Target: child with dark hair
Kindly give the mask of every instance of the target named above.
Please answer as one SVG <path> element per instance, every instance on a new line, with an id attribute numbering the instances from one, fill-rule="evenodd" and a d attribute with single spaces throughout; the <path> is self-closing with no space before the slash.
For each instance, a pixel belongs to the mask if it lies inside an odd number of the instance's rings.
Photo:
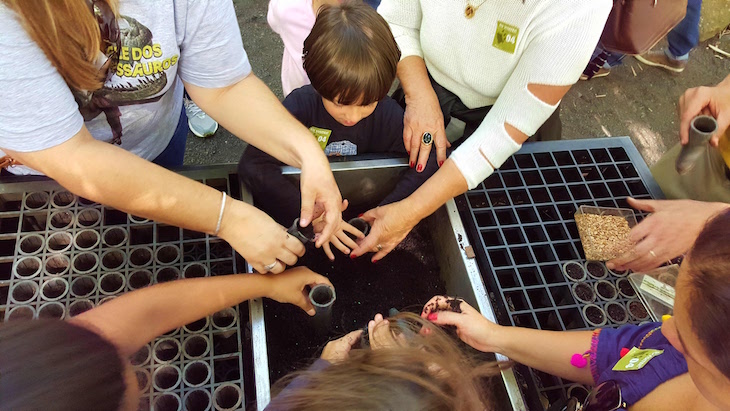
<path id="1" fill-rule="evenodd" d="M 500 326 L 488 320 L 466 303 L 461 303 L 461 313 L 447 311 L 447 298 L 435 296 L 424 308 L 422 315 L 436 324 L 456 326 L 459 337 L 474 348 L 486 352 L 498 352 L 515 361 L 568 380 L 596 386 L 595 390 L 598 403 L 581 409 L 678 410 L 729 410 L 730 406 L 730 330 L 728 323 L 730 316 L 730 212 L 726 209 L 707 222 L 683 262 L 676 285 L 674 316 L 662 322 L 585 331 L 548 331 Z"/>
<path id="2" fill-rule="evenodd" d="M 126 411 L 137 410 L 140 398 L 137 380 L 129 358 L 147 343 L 164 333 L 246 300 L 265 296 L 280 302 L 295 304 L 312 316 L 316 312 L 304 293 L 305 287 L 317 284 L 331 284 L 326 278 L 303 267 L 298 267 L 276 275 L 243 274 L 179 280 L 153 286 L 128 293 L 67 320 L 18 320 L 0 324 L 0 410 L 7 411 Z"/>
<path id="3" fill-rule="evenodd" d="M 326 5 L 321 8 L 313 28 L 304 43 L 304 68 L 311 80 L 311 84 L 292 91 L 283 102 L 285 107 L 310 130 L 328 156 L 354 156 L 366 153 L 391 153 L 399 155 L 407 155 L 403 140 L 403 109 L 387 95 L 395 78 L 400 52 L 385 20 L 370 7 L 359 1 L 345 1 L 338 6 Z M 239 176 L 250 188 L 255 205 L 266 212 L 282 225 L 289 226 L 299 215 L 300 194 L 298 188 L 281 174 L 282 162 L 250 145 L 243 154 L 238 167 Z M 438 169 L 433 156 L 426 166 L 408 170 L 396 188 L 380 204 L 388 204 L 407 197 Z M 333 245 L 346 254 L 357 245 L 345 232 L 360 236 L 361 232 L 343 221 L 335 237 L 330 238 Z M 325 251 L 330 259 L 335 259 L 327 244 Z"/>

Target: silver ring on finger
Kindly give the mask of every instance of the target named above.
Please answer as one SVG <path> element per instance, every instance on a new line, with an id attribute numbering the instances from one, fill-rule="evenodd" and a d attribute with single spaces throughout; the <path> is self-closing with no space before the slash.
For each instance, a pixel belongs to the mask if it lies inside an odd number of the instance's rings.
<path id="1" fill-rule="evenodd" d="M 657 258 L 657 257 L 656 253 L 652 250 L 650 250 L 649 253 L 652 257 Z"/>
<path id="2" fill-rule="evenodd" d="M 434 139 L 433 138 L 432 134 L 429 132 L 424 132 L 422 136 L 422 143 L 423 145 L 428 146 L 432 144 Z"/>
<path id="3" fill-rule="evenodd" d="M 268 265 L 265 265 L 264 268 L 267 271 L 265 272 L 270 272 L 276 265 L 278 261 L 279 260 L 277 260 L 272 263 Z"/>

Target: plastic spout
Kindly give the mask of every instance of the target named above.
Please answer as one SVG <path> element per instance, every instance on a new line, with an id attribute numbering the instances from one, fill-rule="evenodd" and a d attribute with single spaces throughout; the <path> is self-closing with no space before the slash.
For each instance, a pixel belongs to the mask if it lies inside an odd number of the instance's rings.
<path id="1" fill-rule="evenodd" d="M 707 144 L 712 136 L 716 133 L 718 126 L 716 120 L 710 116 L 702 115 L 694 118 L 690 123 L 689 140 L 687 144 L 683 146 L 677 158 L 675 165 L 676 171 L 681 175 L 685 174 L 693 169 L 698 159 L 702 157 L 706 150 Z"/>
<path id="2" fill-rule="evenodd" d="M 290 228 L 287 231 L 287 233 L 295 237 L 301 241 L 305 245 L 309 242 L 314 240 L 315 235 L 314 230 L 311 223 L 306 227 L 299 227 L 299 218 L 296 218 Z"/>
<path id="3" fill-rule="evenodd" d="M 370 230 L 371 227 L 369 223 L 361 218 L 354 218 L 350 220 L 349 219 L 348 223 L 360 231 L 366 236 L 369 234 Z M 348 234 L 351 238 L 355 239 L 353 236 L 348 233 Z"/>
<path id="4" fill-rule="evenodd" d="M 330 330 L 332 321 L 332 308 L 336 298 L 336 294 L 334 288 L 325 284 L 320 284 L 311 288 L 309 295 L 310 302 L 314 306 L 316 313 L 313 319 L 315 323 L 315 327 L 319 333 L 325 334 Z"/>

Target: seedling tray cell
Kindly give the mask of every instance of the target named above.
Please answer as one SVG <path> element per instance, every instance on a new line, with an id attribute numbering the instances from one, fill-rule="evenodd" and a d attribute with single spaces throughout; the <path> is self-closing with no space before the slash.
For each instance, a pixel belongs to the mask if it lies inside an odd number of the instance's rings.
<path id="1" fill-rule="evenodd" d="M 625 273 L 614 273 L 606 269 L 603 262 L 590 262 L 587 266 L 574 216 L 580 206 L 605 207 L 627 207 L 625 197 L 630 195 L 639 198 L 664 198 L 637 149 L 628 137 L 585 140 L 528 143 L 482 184 L 457 199 L 457 206 L 476 254 L 476 260 L 488 291 L 493 298 L 496 317 L 501 324 L 549 330 L 585 330 L 593 328 L 587 319 L 611 328 L 626 323 L 639 324 L 649 318 Z M 572 383 L 519 365 L 516 374 L 525 402 L 530 409 L 543 410 L 546 402 L 551 403 L 565 397 Z M 564 265 L 570 262 L 575 265 L 574 279 L 564 274 Z M 641 220 L 645 214 L 637 212 L 637 220 Z M 604 293 L 603 297 L 597 295 L 597 290 Z"/>
<path id="2" fill-rule="evenodd" d="M 129 291 L 157 283 L 176 279 L 246 272 L 245 262 L 229 245 L 217 237 L 143 219 L 71 194 L 53 181 L 43 178 L 13 178 L 3 180 L 0 186 L 0 322 L 18 319 L 48 318 L 65 319 L 78 315 Z M 253 391 L 253 371 L 249 365 L 251 350 L 242 332 L 242 319 L 248 318 L 248 302 L 178 329 L 172 330 L 143 347 L 132 359 L 142 395 L 139 409 L 148 411 L 152 406 L 161 410 L 194 409 L 243 409 L 247 402 L 243 392 Z M 191 170 L 181 172 L 238 199 L 242 196 L 233 167 L 209 167 Z"/>

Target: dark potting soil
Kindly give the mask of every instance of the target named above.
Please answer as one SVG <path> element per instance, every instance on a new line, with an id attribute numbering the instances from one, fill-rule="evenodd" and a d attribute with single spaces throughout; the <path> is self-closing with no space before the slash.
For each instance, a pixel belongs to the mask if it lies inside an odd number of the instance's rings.
<path id="1" fill-rule="evenodd" d="M 628 270 L 618 270 L 615 269 L 611 270 L 614 275 L 618 277 L 624 277 L 628 274 Z"/>
<path id="2" fill-rule="evenodd" d="M 595 294 L 592 288 L 589 284 L 585 283 L 578 283 L 574 288 L 577 298 L 584 302 L 588 302 L 589 303 L 595 301 Z"/>
<path id="3" fill-rule="evenodd" d="M 603 312 L 598 307 L 592 306 L 585 309 L 585 314 L 588 320 L 594 324 L 600 324 L 605 320 L 605 316 Z"/>
<path id="4" fill-rule="evenodd" d="M 571 264 L 567 264 L 565 268 L 565 271 L 568 277 L 576 281 L 581 279 L 584 277 L 584 273 L 583 269 L 579 264 L 575 263 Z"/>
<path id="5" fill-rule="evenodd" d="M 616 290 L 614 286 L 606 281 L 597 283 L 596 288 L 597 293 L 603 298 L 607 300 L 612 299 L 616 297 Z"/>
<path id="6" fill-rule="evenodd" d="M 338 338 L 349 332 L 364 328 L 377 312 L 387 316 L 391 308 L 420 313 L 423 306 L 434 295 L 445 294 L 445 286 L 439 275 L 439 268 L 433 252 L 434 246 L 425 223 L 420 223 L 396 249 L 376 264 L 369 262 L 373 254 L 367 254 L 354 260 L 334 249 L 335 261 L 330 261 L 321 249 L 308 244 L 305 256 L 300 259 L 298 265 L 303 265 L 329 278 L 336 290 L 336 300 L 333 306 L 330 328 L 318 325 L 317 318 L 312 318 L 294 305 L 282 304 L 266 299 L 264 304 L 270 376 L 272 383 L 290 372 L 307 366 L 320 354 L 323 347 L 330 340 Z"/>
<path id="7" fill-rule="evenodd" d="M 618 288 L 623 295 L 630 297 L 632 297 L 636 295 L 636 293 L 633 287 L 628 280 L 620 280 L 617 283 Z"/>
<path id="8" fill-rule="evenodd" d="M 640 301 L 636 300 L 637 301 L 631 301 L 628 306 L 629 311 L 633 317 L 639 320 L 644 320 L 648 318 L 649 314 L 644 306 Z"/>
<path id="9" fill-rule="evenodd" d="M 627 317 L 628 315 L 625 309 L 621 305 L 617 304 L 608 304 L 606 308 L 607 314 L 610 319 L 616 323 L 622 323 L 627 321 Z"/>
<path id="10" fill-rule="evenodd" d="M 586 269 L 588 272 L 592 277 L 600 279 L 605 277 L 606 276 L 606 272 L 604 266 L 600 263 L 594 262 L 590 262 L 586 264 Z"/>

